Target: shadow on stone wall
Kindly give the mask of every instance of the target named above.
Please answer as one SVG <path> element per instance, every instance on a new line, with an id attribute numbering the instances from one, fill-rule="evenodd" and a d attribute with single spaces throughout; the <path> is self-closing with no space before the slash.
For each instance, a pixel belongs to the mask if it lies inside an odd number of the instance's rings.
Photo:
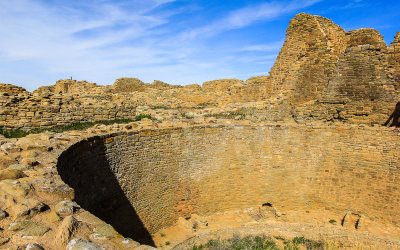
<path id="1" fill-rule="evenodd" d="M 111 169 L 108 161 L 105 155 L 106 151 L 103 141 L 99 138 L 98 140 L 91 143 L 86 141 L 76 144 L 63 153 L 58 159 L 57 168 L 62 180 L 75 190 L 75 200 L 80 206 L 112 226 L 122 235 L 130 238 L 142 244 L 154 246 L 154 243 L 150 234 L 143 224 L 132 205 L 125 195 Z"/>
<path id="2" fill-rule="evenodd" d="M 384 126 L 387 126 L 390 122 L 392 119 L 392 124 L 391 122 L 390 127 L 400 127 L 399 119 L 400 117 L 400 102 L 398 102 L 395 107 L 394 111 L 393 112 L 386 122 L 385 121 Z"/>

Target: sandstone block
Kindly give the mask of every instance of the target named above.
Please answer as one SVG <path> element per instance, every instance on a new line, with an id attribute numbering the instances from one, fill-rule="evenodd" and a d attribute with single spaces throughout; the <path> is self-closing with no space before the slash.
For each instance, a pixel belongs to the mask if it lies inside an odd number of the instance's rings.
<path id="1" fill-rule="evenodd" d="M 13 170 L 24 171 L 32 169 L 33 168 L 29 165 L 25 164 L 12 164 L 14 165 L 10 165 L 6 170 Z"/>
<path id="2" fill-rule="evenodd" d="M 0 181 L 0 189 L 14 197 L 23 197 L 27 195 L 31 189 L 31 187 L 29 184 L 23 183 L 17 180 L 2 180 L 4 181 Z"/>
<path id="3" fill-rule="evenodd" d="M 18 235 L 23 236 L 42 236 L 47 232 L 51 229 L 50 228 L 38 223 L 31 221 L 18 221 L 20 222 L 15 222 L 10 225 L 8 229 L 10 231 L 16 232 Z"/>
<path id="4" fill-rule="evenodd" d="M 8 243 L 10 239 L 6 237 L 0 236 L 0 246 L 1 246 L 7 243 L 7 241 Z"/>
<path id="5" fill-rule="evenodd" d="M 44 250 L 44 248 L 40 245 L 35 243 L 31 243 L 27 245 L 26 250 Z"/>
<path id="6" fill-rule="evenodd" d="M 7 156 L 0 156 L 0 169 L 5 169 L 9 167 L 10 165 L 18 163 L 17 162 L 14 158 Z"/>
<path id="7" fill-rule="evenodd" d="M 9 180 L 14 180 L 25 177 L 27 176 L 22 172 L 24 171 L 13 169 L 6 169 L 4 170 L 0 170 L 0 181 L 2 180 L 11 179 Z"/>
<path id="8" fill-rule="evenodd" d="M 94 232 L 99 235 L 104 236 L 107 238 L 113 238 L 119 235 L 117 231 L 115 231 L 115 230 L 111 225 L 107 224 L 104 223 L 99 225 L 94 228 Z"/>
<path id="9" fill-rule="evenodd" d="M 70 241 L 72 236 L 74 232 L 77 228 L 79 224 L 79 222 L 72 216 L 68 216 L 66 217 L 65 217 L 58 229 L 56 233 L 56 235 L 55 240 L 56 244 L 66 245 Z"/>
<path id="10" fill-rule="evenodd" d="M 72 215 L 79 207 L 79 205 L 77 203 L 70 200 L 65 200 L 60 202 L 55 205 L 55 210 L 58 215 L 63 217 L 65 216 Z"/>
<path id="11" fill-rule="evenodd" d="M 103 248 L 97 244 L 93 242 L 88 241 L 78 238 L 71 240 L 68 244 L 66 248 L 68 250 L 102 250 Z"/>

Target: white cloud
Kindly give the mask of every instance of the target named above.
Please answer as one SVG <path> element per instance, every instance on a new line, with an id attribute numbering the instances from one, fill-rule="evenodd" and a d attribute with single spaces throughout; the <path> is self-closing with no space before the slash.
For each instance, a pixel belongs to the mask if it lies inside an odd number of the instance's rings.
<path id="1" fill-rule="evenodd" d="M 232 62 L 254 64 L 256 68 L 263 63 L 269 64 L 275 55 L 241 55 L 246 53 L 273 52 L 279 50 L 281 42 L 266 44 L 255 44 L 236 49 L 228 49 L 217 55 L 212 55 L 211 48 L 206 48 L 201 39 L 188 39 L 186 38 L 210 37 L 226 30 L 243 28 L 260 21 L 271 20 L 284 14 L 310 5 L 320 0 L 280 2 L 266 2 L 259 5 L 245 7 L 229 13 L 223 18 L 181 33 L 171 32 L 170 28 L 157 29 L 169 22 L 172 15 L 185 11 L 185 7 L 194 8 L 190 4 L 182 5 L 176 9 L 163 9 L 162 5 L 171 3 L 176 0 L 125 0 L 50 1 L 26 0 L 0 1 L 0 15 L 2 19 L 0 26 L 0 75 L 7 78 L 8 83 L 21 84 L 31 91 L 49 79 L 55 80 L 73 75 L 74 79 L 84 79 L 102 84 L 112 84 L 115 79 L 124 76 L 139 77 L 148 82 L 156 79 L 178 84 L 197 82 L 232 76 L 238 73 L 230 64 Z M 232 60 L 227 61 L 227 53 L 232 54 Z M 261 71 L 265 69 L 251 69 Z M 46 78 L 39 82 L 40 78 Z"/>
<path id="2" fill-rule="evenodd" d="M 290 2 L 284 1 L 278 1 L 266 2 L 253 6 L 246 7 L 234 11 L 225 17 L 202 27 L 193 29 L 182 34 L 182 39 L 195 39 L 200 37 L 211 36 L 215 35 L 224 31 L 242 28 L 250 25 L 256 22 L 261 21 L 271 20 L 276 18 L 283 14 L 307 7 L 323 0 L 295 0 Z"/>

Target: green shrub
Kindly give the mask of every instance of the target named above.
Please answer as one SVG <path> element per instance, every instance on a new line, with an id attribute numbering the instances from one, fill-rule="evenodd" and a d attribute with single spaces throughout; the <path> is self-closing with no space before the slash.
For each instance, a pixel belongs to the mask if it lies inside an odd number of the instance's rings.
<path id="1" fill-rule="evenodd" d="M 251 236 L 241 237 L 234 235 L 231 239 L 225 240 L 211 240 L 205 244 L 199 245 L 200 246 L 195 245 L 191 250 L 201 250 L 205 249 L 210 250 L 231 250 L 229 249 L 240 250 L 244 249 L 249 250 L 275 250 L 279 249 L 276 243 L 276 239 L 277 240 L 283 241 L 284 245 L 283 249 L 286 250 L 311 249 L 324 249 L 325 244 L 321 241 L 316 241 L 307 239 L 302 236 L 300 237 L 296 237 L 291 240 L 286 240 L 280 236 L 269 237 L 265 236 Z"/>

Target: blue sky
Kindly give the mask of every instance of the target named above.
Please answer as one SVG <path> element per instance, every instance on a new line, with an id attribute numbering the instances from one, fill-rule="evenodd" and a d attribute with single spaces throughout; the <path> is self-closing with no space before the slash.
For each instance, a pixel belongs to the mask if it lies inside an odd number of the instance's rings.
<path id="1" fill-rule="evenodd" d="M 102 84 L 113 84 L 116 79 L 122 77 L 137 77 L 146 82 L 161 80 L 168 83 L 185 85 L 223 78 L 236 78 L 244 80 L 253 76 L 267 74 L 274 62 L 284 41 L 289 20 L 298 13 L 303 12 L 324 16 L 330 19 L 347 30 L 362 28 L 375 28 L 379 30 L 388 44 L 392 41 L 396 31 L 400 31 L 400 1 L 352 0 L 347 1 L 335 0 L 286 0 L 282 1 L 236 0 L 223 1 L 219 0 L 201 1 L 177 0 L 57 0 L 0 0 L 0 82 L 22 86 L 31 91 L 41 86 L 54 84 L 57 80 L 72 77 L 77 80 L 85 80 Z"/>

